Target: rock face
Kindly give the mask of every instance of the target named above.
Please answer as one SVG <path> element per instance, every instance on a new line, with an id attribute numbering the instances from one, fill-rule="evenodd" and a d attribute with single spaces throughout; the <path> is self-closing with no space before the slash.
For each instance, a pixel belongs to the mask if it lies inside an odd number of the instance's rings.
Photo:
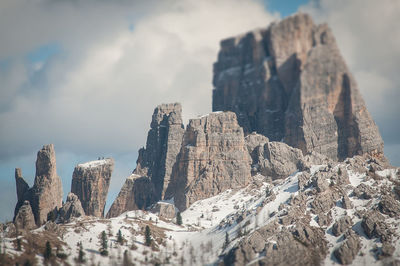
<path id="1" fill-rule="evenodd" d="M 60 219 L 64 222 L 68 222 L 73 218 L 75 218 L 85 216 L 85 213 L 81 205 L 81 203 L 79 199 L 74 193 L 70 192 L 67 197 L 66 203 L 62 207 L 59 212 Z"/>
<path id="2" fill-rule="evenodd" d="M 16 184 L 17 196 L 18 202 L 23 201 L 24 197 L 24 194 L 28 191 L 29 187 L 29 186 L 24 179 L 22 175 L 22 171 L 20 168 L 16 168 L 15 171 L 15 178 Z"/>
<path id="3" fill-rule="evenodd" d="M 160 200 L 164 199 L 166 190 L 170 182 L 172 171 L 181 147 L 183 135 L 185 130 L 182 121 L 182 108 L 180 103 L 171 103 L 158 105 L 154 110 L 145 148 L 140 149 L 136 168 L 131 176 L 127 178 L 119 194 L 108 212 L 107 217 L 115 217 L 126 211 L 137 209 L 143 209 Z"/>
<path id="4" fill-rule="evenodd" d="M 253 133 L 245 137 L 247 148 L 252 158 L 252 172 L 258 172 L 265 176 L 269 176 L 275 179 L 280 178 L 284 178 L 295 172 L 302 164 L 303 157 L 302 153 L 299 149 L 293 148 L 284 143 L 278 142 L 270 142 L 267 138 L 255 133 Z"/>
<path id="5" fill-rule="evenodd" d="M 152 207 L 150 211 L 154 213 L 157 213 L 159 217 L 170 220 L 175 218 L 177 214 L 175 206 L 173 204 L 165 202 L 158 202 Z"/>
<path id="6" fill-rule="evenodd" d="M 250 167 L 251 160 L 245 144 L 243 130 L 237 122 L 235 113 L 229 112 L 219 112 L 207 115 L 197 119 L 190 120 L 183 138 L 183 142 L 172 175 L 171 182 L 166 193 L 166 198 L 174 198 L 176 207 L 181 211 L 185 210 L 190 204 L 198 200 L 210 197 L 230 188 L 238 188 L 247 185 L 251 176 Z"/>
<path id="7" fill-rule="evenodd" d="M 291 146 L 301 149 L 304 154 L 315 151 L 336 160 L 341 160 L 359 154 L 370 153 L 383 157 L 383 142 L 378 129 L 367 110 L 353 77 L 349 71 L 339 51 L 331 31 L 327 25 L 315 25 L 309 15 L 297 14 L 272 25 L 266 29 L 254 31 L 241 36 L 222 40 L 218 59 L 214 66 L 213 89 L 213 111 L 234 111 L 237 115 L 239 124 L 244 128 L 245 135 L 255 131 L 266 136 L 272 141 L 283 141 Z"/>
<path id="8" fill-rule="evenodd" d="M 114 160 L 110 158 L 101 160 L 93 161 L 82 164 L 78 164 L 75 168 L 73 174 L 71 188 L 71 192 L 78 196 L 86 215 L 90 215 L 98 217 L 104 217 L 104 210 L 112 173 L 114 166 Z"/>
<path id="9" fill-rule="evenodd" d="M 19 209 L 14 221 L 15 225 L 18 229 L 24 229 L 28 230 L 36 228 L 35 220 L 34 217 L 31 206 L 28 200 L 25 200 L 22 205 Z"/>
<path id="10" fill-rule="evenodd" d="M 15 175 L 18 201 L 15 210 L 14 222 L 15 220 L 20 208 L 25 201 L 29 201 L 35 220 L 36 225 L 40 226 L 47 221 L 48 217 L 51 213 L 56 216 L 58 209 L 62 207 L 62 201 L 63 193 L 61 180 L 56 171 L 56 158 L 53 144 L 46 145 L 37 153 L 36 168 L 36 174 L 34 184 L 32 188 L 28 188 L 27 184 L 22 177 L 21 170 L 16 168 Z"/>
<path id="11" fill-rule="evenodd" d="M 52 144 L 46 145 L 37 153 L 36 170 L 36 175 L 33 188 L 32 189 L 32 199 L 31 204 L 33 212 L 35 216 L 36 224 L 39 225 L 45 223 L 50 212 L 53 212 L 62 207 L 62 201 L 63 193 L 61 180 L 56 171 L 56 160 L 54 146 L 55 145 Z"/>
<path id="12" fill-rule="evenodd" d="M 110 208 L 107 214 L 107 218 L 115 217 L 127 211 L 138 209 L 143 209 L 151 204 L 151 203 L 154 198 L 154 186 L 150 179 L 145 176 L 141 176 L 134 174 L 127 178 L 117 197 Z"/>
<path id="13" fill-rule="evenodd" d="M 184 127 L 182 123 L 182 109 L 181 104 L 177 103 L 171 104 L 163 104 L 156 107 L 152 117 L 151 128 L 148 133 L 146 147 L 139 150 L 139 156 L 137 162 L 137 166 L 133 173 L 141 176 L 145 176 L 149 177 L 154 185 L 155 201 L 163 199 L 166 190 L 170 181 L 173 166 L 180 149 L 184 132 Z"/>

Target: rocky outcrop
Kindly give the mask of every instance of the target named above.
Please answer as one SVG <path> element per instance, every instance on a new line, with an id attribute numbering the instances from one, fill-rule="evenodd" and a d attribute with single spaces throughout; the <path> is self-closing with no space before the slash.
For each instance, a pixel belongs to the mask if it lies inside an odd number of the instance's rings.
<path id="1" fill-rule="evenodd" d="M 200 118 L 190 120 L 183 138 L 183 142 L 173 172 L 170 184 L 167 190 L 166 198 L 174 198 L 175 204 L 179 210 L 183 211 L 192 203 L 198 200 L 210 197 L 230 188 L 238 188 L 247 185 L 250 179 L 250 166 L 251 160 L 245 144 L 243 130 L 237 123 L 236 115 L 231 112 L 219 112 L 209 114 Z"/>
<path id="2" fill-rule="evenodd" d="M 104 210 L 112 173 L 114 166 L 114 160 L 110 158 L 101 160 L 93 161 L 82 164 L 78 164 L 75 168 L 73 174 L 71 188 L 71 192 L 78 196 L 86 215 L 100 217 L 104 217 Z"/>
<path id="3" fill-rule="evenodd" d="M 137 209 L 143 209 L 160 200 L 165 199 L 165 193 L 169 185 L 173 168 L 176 162 L 177 156 L 181 148 L 182 140 L 184 132 L 184 127 L 182 123 L 182 108 L 180 103 L 172 103 L 158 105 L 154 110 L 147 138 L 146 147 L 139 150 L 136 168 L 131 176 L 127 178 L 119 194 L 108 212 L 107 217 L 114 217 L 119 215 L 126 211 Z"/>
<path id="4" fill-rule="evenodd" d="M 54 146 L 55 145 L 52 144 L 46 145 L 37 153 L 36 168 L 36 174 L 33 187 L 28 189 L 28 186 L 22 177 L 20 169 L 16 169 L 15 174 L 18 201 L 15 210 L 14 222 L 15 220 L 20 208 L 25 201 L 29 201 L 35 220 L 36 225 L 40 226 L 48 220 L 48 217 L 56 217 L 58 209 L 62 207 L 62 200 L 63 194 L 61 178 L 57 175 L 56 166 L 56 160 Z"/>
<path id="5" fill-rule="evenodd" d="M 333 253 L 340 263 L 343 264 L 348 265 L 346 264 L 351 264 L 354 259 L 360 250 L 361 248 L 361 242 L 359 238 L 354 232 L 350 231 L 349 230 L 346 234 L 346 239 L 344 243 L 337 249 Z"/>
<path id="6" fill-rule="evenodd" d="M 141 176 L 133 174 L 127 178 L 117 197 L 114 201 L 109 210 L 107 214 L 107 218 L 110 218 L 118 216 L 124 212 L 139 209 L 143 209 L 151 204 L 151 203 L 154 198 L 154 186 L 150 179 L 145 176 Z"/>
<path id="7" fill-rule="evenodd" d="M 52 144 L 46 145 L 37 153 L 36 170 L 36 175 L 33 188 L 32 189 L 32 196 L 31 205 L 35 218 L 36 224 L 41 225 L 47 221 L 49 213 L 53 212 L 55 217 L 58 209 L 62 207 L 62 203 L 63 193 L 61 180 L 56 171 L 56 160 L 54 146 L 55 145 Z"/>
<path id="8" fill-rule="evenodd" d="M 139 156 L 137 162 L 137 166 L 133 173 L 142 176 L 146 176 L 150 178 L 154 186 L 154 197 L 153 201 L 157 201 L 163 199 L 171 177 L 172 169 L 174 165 L 181 146 L 184 129 L 182 122 L 182 109 L 181 104 L 177 103 L 171 104 L 162 104 L 156 107 L 153 114 L 151 124 L 151 128 L 148 133 L 146 147 L 139 150 Z"/>
<path id="9" fill-rule="evenodd" d="M 351 218 L 348 216 L 343 216 L 333 224 L 332 229 L 332 231 L 333 235 L 337 237 L 338 236 L 347 231 L 353 224 Z"/>
<path id="10" fill-rule="evenodd" d="M 308 14 L 296 14 L 277 23 L 273 23 L 266 29 L 253 31 L 237 37 L 222 40 L 218 59 L 214 66 L 213 89 L 213 111 L 234 111 L 237 115 L 239 124 L 244 128 L 245 135 L 255 131 L 266 136 L 272 141 L 283 141 L 291 146 L 301 149 L 304 154 L 315 151 L 336 160 L 341 160 L 359 154 L 370 153 L 383 157 L 383 142 L 378 129 L 367 110 L 356 83 L 339 51 L 332 33 L 327 24 L 315 25 Z"/>
<path id="11" fill-rule="evenodd" d="M 36 228 L 35 218 L 34 217 L 31 206 L 28 200 L 25 200 L 22 205 L 19 209 L 14 221 L 16 228 L 20 229 L 24 229 L 28 230 Z"/>
<path id="12" fill-rule="evenodd" d="M 302 164 L 303 157 L 302 153 L 299 149 L 293 148 L 284 143 L 278 142 L 271 142 L 265 137 L 255 133 L 253 133 L 245 137 L 246 145 L 252 159 L 252 173 L 261 173 L 262 175 L 272 177 L 273 179 L 284 178 L 297 171 Z"/>
<path id="13" fill-rule="evenodd" d="M 175 218 L 177 214 L 176 208 L 175 208 L 174 204 L 169 203 L 165 202 L 158 202 L 149 210 L 152 212 L 158 214 L 159 217 L 166 219 L 171 220 Z"/>
<path id="14" fill-rule="evenodd" d="M 15 177 L 17 194 L 17 198 L 18 202 L 23 201 L 24 197 L 24 194 L 28 191 L 29 187 L 29 186 L 22 176 L 22 171 L 20 168 L 16 168 L 15 171 Z"/>
<path id="15" fill-rule="evenodd" d="M 72 218 L 76 218 L 85 216 L 85 213 L 81 205 L 81 203 L 79 199 L 74 193 L 70 192 L 67 197 L 67 199 L 65 203 L 59 212 L 59 218 L 60 218 L 62 222 L 70 222 Z"/>

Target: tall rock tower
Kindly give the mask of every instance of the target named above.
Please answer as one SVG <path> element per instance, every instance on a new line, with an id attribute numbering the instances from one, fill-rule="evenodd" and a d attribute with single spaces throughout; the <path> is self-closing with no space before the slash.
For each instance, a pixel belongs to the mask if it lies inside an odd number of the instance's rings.
<path id="1" fill-rule="evenodd" d="M 272 141 L 282 141 L 307 153 L 313 150 L 336 160 L 341 160 L 359 154 L 368 153 L 383 157 L 383 142 L 376 125 L 370 115 L 361 96 L 356 83 L 339 51 L 332 33 L 327 24 L 315 25 L 309 15 L 300 13 L 276 23 L 271 24 L 267 29 L 256 30 L 240 36 L 222 40 L 218 59 L 214 66 L 213 89 L 213 111 L 232 111 L 236 113 L 240 124 L 244 129 L 245 135 L 254 131 L 266 136 Z"/>

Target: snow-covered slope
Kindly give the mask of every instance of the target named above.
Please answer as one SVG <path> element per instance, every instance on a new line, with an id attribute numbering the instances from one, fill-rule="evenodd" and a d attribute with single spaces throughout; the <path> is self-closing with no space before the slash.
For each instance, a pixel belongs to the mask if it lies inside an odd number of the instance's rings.
<path id="1" fill-rule="evenodd" d="M 196 202 L 181 214 L 183 225 L 177 225 L 175 219 L 167 220 L 160 218 L 157 214 L 140 210 L 127 212 L 115 218 L 105 219 L 90 217 L 79 218 L 68 224 L 48 224 L 20 237 L 23 244 L 22 251 L 15 251 L 15 237 L 5 237 L 12 235 L 12 228 L 6 228 L 3 239 L 7 254 L 17 257 L 25 253 L 28 238 L 27 234 L 43 241 L 43 235 L 57 233 L 58 252 L 67 254 L 66 262 L 74 265 L 79 255 L 78 243 L 82 243 L 86 264 L 119 265 L 129 260 L 138 265 L 146 264 L 197 265 L 211 265 L 229 261 L 239 264 L 250 264 L 268 259 L 268 254 L 280 255 L 279 251 L 283 249 L 279 235 L 288 232 L 295 236 L 301 226 L 306 232 L 321 232 L 321 245 L 326 252 L 319 263 L 325 265 L 334 265 L 340 263 L 334 251 L 338 249 L 349 239 L 349 229 L 355 232 L 355 238 L 360 245 L 355 251 L 353 265 L 374 265 L 386 260 L 382 243 L 390 243 L 395 250 L 393 254 L 388 260 L 400 260 L 400 221 L 396 213 L 393 218 L 381 211 L 383 222 L 391 239 L 385 239 L 384 232 L 372 233 L 372 238 L 368 237 L 362 224 L 366 214 L 372 210 L 380 211 L 384 191 L 392 192 L 399 179 L 396 169 L 389 169 L 368 173 L 369 164 L 357 168 L 348 162 L 333 166 L 314 166 L 307 172 L 297 172 L 285 179 L 268 182 L 266 178 L 260 175 L 254 176 L 250 185 L 240 190 L 228 190 L 216 196 Z M 332 230 L 335 223 L 343 217 L 349 217 L 352 223 L 336 237 Z M 100 256 L 100 235 L 104 230 L 107 234 L 109 256 Z M 150 247 L 145 245 L 145 226 L 150 228 L 152 243 Z M 273 233 L 263 238 L 256 238 L 272 225 L 276 225 Z M 43 256 L 37 253 L 36 258 L 39 265 L 44 263 Z M 123 239 L 122 243 L 117 243 L 117 234 L 120 229 Z M 333 199 L 333 206 L 323 201 Z M 360 186 L 367 186 L 371 191 L 362 190 Z M 306 237 L 303 241 L 317 241 Z M 325 176 L 326 180 L 320 180 L 320 176 Z M 327 212 L 324 206 L 329 206 Z"/>

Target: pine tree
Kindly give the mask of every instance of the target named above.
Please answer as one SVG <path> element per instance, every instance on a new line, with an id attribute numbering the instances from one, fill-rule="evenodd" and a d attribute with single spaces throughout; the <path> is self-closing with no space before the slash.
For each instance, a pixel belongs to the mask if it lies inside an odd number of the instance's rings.
<path id="1" fill-rule="evenodd" d="M 83 250 L 83 246 L 81 241 L 79 244 L 78 262 L 81 263 L 85 263 L 85 252 Z"/>
<path id="2" fill-rule="evenodd" d="M 122 245 L 124 241 L 123 237 L 122 236 L 121 230 L 118 230 L 117 237 L 117 242 L 121 244 Z"/>
<path id="3" fill-rule="evenodd" d="M 341 168 L 339 166 L 338 171 L 339 172 L 337 172 L 340 177 L 342 174 Z"/>
<path id="4" fill-rule="evenodd" d="M 17 247 L 17 251 L 21 251 L 21 239 L 19 238 L 18 237 L 16 241 Z"/>
<path id="5" fill-rule="evenodd" d="M 108 246 L 108 242 L 106 232 L 104 231 L 102 231 L 100 239 L 101 248 L 100 249 L 100 254 L 103 256 L 108 256 L 108 252 L 107 250 Z"/>
<path id="6" fill-rule="evenodd" d="M 152 239 L 151 238 L 151 234 L 149 226 L 147 225 L 145 229 L 145 242 L 146 246 L 150 246 L 151 244 Z"/>
<path id="7" fill-rule="evenodd" d="M 45 250 L 43 255 L 45 260 L 51 259 L 50 258 L 52 255 L 52 250 L 51 245 L 49 241 L 47 241 L 46 244 Z"/>
<path id="8" fill-rule="evenodd" d="M 177 223 L 178 225 L 182 225 L 182 219 L 181 214 L 182 213 L 178 212 L 176 218 Z"/>

